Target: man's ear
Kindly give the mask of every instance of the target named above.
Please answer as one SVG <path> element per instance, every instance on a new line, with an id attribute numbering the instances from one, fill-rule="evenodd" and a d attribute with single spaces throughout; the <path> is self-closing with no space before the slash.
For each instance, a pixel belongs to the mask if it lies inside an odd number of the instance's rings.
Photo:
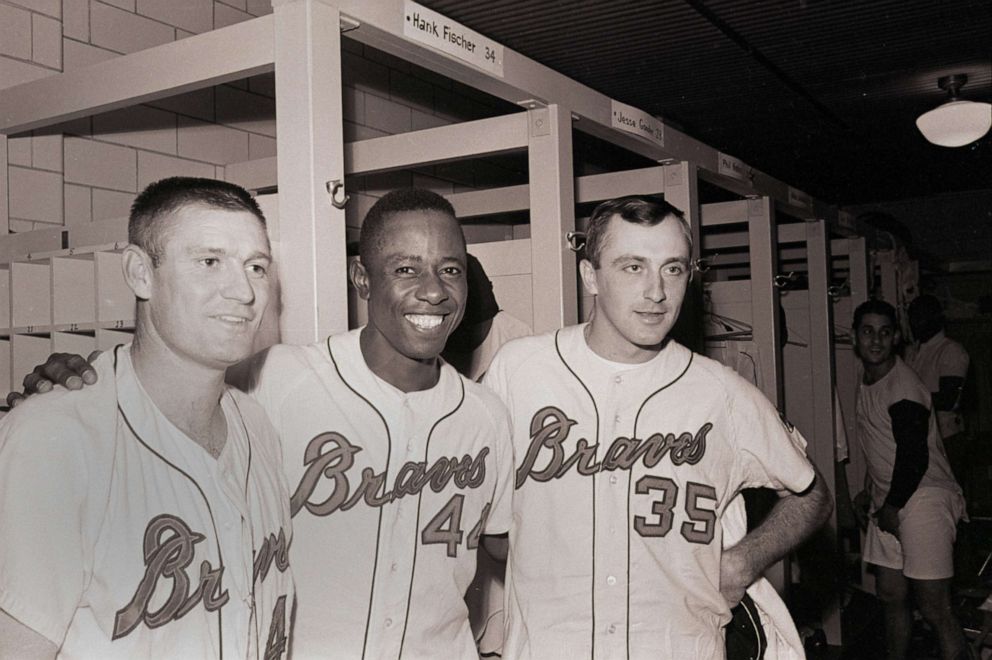
<path id="1" fill-rule="evenodd" d="M 580 273 L 586 291 L 591 295 L 598 295 L 598 289 L 596 281 L 595 268 L 588 259 L 582 259 L 579 265 Z"/>
<path id="2" fill-rule="evenodd" d="M 359 295 L 364 300 L 368 300 L 370 287 L 369 282 L 369 276 L 364 264 L 361 262 L 361 258 L 359 257 L 352 260 L 349 265 L 349 278 Z"/>
<path id="3" fill-rule="evenodd" d="M 142 249 L 134 245 L 128 245 L 124 250 L 122 256 L 122 269 L 126 283 L 139 300 L 148 300 L 151 295 L 152 282 L 154 277 L 154 267 L 152 258 Z"/>

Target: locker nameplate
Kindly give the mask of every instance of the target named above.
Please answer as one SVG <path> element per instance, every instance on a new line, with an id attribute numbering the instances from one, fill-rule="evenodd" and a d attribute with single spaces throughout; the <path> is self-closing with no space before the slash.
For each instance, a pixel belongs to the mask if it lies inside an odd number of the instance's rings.
<path id="1" fill-rule="evenodd" d="M 411 0 L 404 1 L 403 37 L 429 46 L 499 77 L 503 77 L 503 46 L 496 42 L 454 21 Z"/>
<path id="2" fill-rule="evenodd" d="M 611 99 L 611 123 L 613 128 L 642 137 L 660 146 L 664 147 L 664 125 L 660 120 L 638 108 L 621 103 Z"/>

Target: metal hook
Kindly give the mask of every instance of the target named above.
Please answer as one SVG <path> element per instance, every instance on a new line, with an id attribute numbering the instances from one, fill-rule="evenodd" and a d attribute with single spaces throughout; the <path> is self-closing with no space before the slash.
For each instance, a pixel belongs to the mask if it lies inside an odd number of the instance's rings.
<path id="1" fill-rule="evenodd" d="M 569 245 L 569 248 L 574 252 L 578 253 L 585 247 L 586 237 L 585 232 L 574 231 L 566 232 L 566 240 Z"/>
<path id="2" fill-rule="evenodd" d="M 692 268 L 701 274 L 708 272 L 711 268 L 710 259 L 704 258 L 700 258 L 695 260 L 692 264 Z"/>
<path id="3" fill-rule="evenodd" d="M 787 284 L 797 281 L 798 273 L 794 271 L 789 271 L 791 272 L 774 276 L 773 280 L 776 287 L 781 288 L 785 287 Z"/>
<path id="4" fill-rule="evenodd" d="M 331 198 L 331 203 L 335 208 L 343 210 L 350 199 L 350 196 L 344 192 L 344 185 L 343 181 L 335 179 L 326 182 L 326 188 Z M 338 196 L 339 192 L 343 195 L 339 200 Z"/>

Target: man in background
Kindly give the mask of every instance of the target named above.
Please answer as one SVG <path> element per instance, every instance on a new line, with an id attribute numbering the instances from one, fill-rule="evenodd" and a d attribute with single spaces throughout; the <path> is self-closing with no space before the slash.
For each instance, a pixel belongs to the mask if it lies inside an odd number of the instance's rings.
<path id="1" fill-rule="evenodd" d="M 927 294 L 913 299 L 908 308 L 908 316 L 914 342 L 907 350 L 906 362 L 923 382 L 929 391 L 937 419 L 938 427 L 955 477 L 960 484 L 965 485 L 969 455 L 965 421 L 961 411 L 961 400 L 969 365 L 969 355 L 961 344 L 946 336 L 944 314 L 940 303 L 935 296 Z"/>
<path id="2" fill-rule="evenodd" d="M 442 357 L 465 376 L 475 381 L 481 381 L 498 349 L 509 340 L 532 334 L 531 328 L 515 317 L 500 309 L 492 284 L 482 265 L 474 255 L 467 254 L 467 297 L 464 316 L 459 326 L 448 339 Z M 494 558 L 486 550 L 478 553 L 478 563 L 476 576 L 469 588 L 466 597 L 473 633 L 482 657 L 499 656 L 502 652 L 504 616 L 503 609 L 505 561 Z"/>
<path id="3" fill-rule="evenodd" d="M 480 382 L 499 348 L 510 340 L 532 334 L 532 330 L 527 324 L 501 309 L 493 291 L 493 285 L 479 260 L 471 254 L 467 254 L 467 271 L 468 296 L 464 316 L 461 323 L 448 339 L 442 357 L 462 374 L 475 381 Z"/>
<path id="4" fill-rule="evenodd" d="M 964 513 L 964 500 L 947 462 L 927 388 L 895 352 L 901 339 L 895 309 L 884 301 L 872 299 L 858 306 L 853 315 L 854 346 L 865 370 L 857 394 L 857 428 L 867 461 L 871 511 L 862 558 L 875 567 L 877 593 L 883 604 L 889 659 L 901 660 L 907 656 L 912 624 L 911 592 L 919 610 L 938 637 L 943 660 L 967 659 L 967 649 L 962 631 L 951 608 L 951 582 L 954 574 L 953 551 L 957 523 Z"/>

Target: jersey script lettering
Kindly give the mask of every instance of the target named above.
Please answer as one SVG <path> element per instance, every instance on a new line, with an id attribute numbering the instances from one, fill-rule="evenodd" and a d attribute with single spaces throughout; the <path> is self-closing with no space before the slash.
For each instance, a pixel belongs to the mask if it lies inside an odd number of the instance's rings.
<path id="1" fill-rule="evenodd" d="M 209 561 L 203 560 L 200 565 L 198 585 L 195 591 L 190 595 L 190 577 L 186 570 L 194 559 L 196 545 L 205 539 L 204 535 L 192 531 L 184 521 L 174 515 L 162 514 L 151 520 L 146 528 L 143 545 L 145 572 L 131 601 L 116 613 L 113 635 L 115 640 L 130 633 L 142 622 L 153 629 L 179 619 L 189 612 L 201 601 L 207 611 L 217 610 L 229 601 L 229 593 L 221 585 L 223 568 L 213 569 Z M 149 611 L 149 605 L 160 578 L 171 580 L 172 589 L 163 605 L 156 612 Z"/>
<path id="2" fill-rule="evenodd" d="M 617 437 L 607 449 L 601 462 L 596 459 L 599 443 L 591 444 L 584 438 L 577 439 L 573 454 L 567 456 L 563 445 L 576 421 L 571 419 L 556 406 L 547 406 L 538 411 L 532 418 L 530 429 L 530 443 L 523 461 L 516 472 L 515 487 L 519 490 L 529 477 L 541 483 L 564 476 L 573 466 L 580 475 L 588 476 L 604 470 L 630 469 L 638 460 L 642 460 L 645 467 L 652 468 L 668 455 L 673 465 L 696 465 L 706 452 L 706 438 L 713 425 L 707 422 L 694 433 L 687 431 L 679 433 L 655 433 L 644 439 Z"/>
<path id="3" fill-rule="evenodd" d="M 338 510 L 347 511 L 363 500 L 370 507 L 380 507 L 404 496 L 417 494 L 428 484 L 434 492 L 441 492 L 451 480 L 460 489 L 477 488 L 484 482 L 486 474 L 486 459 L 490 448 L 482 447 L 474 458 L 467 453 L 461 458 L 440 457 L 430 465 L 425 461 L 408 461 L 398 471 L 390 489 L 386 489 L 386 472 L 377 473 L 367 467 L 362 470 L 360 483 L 352 493 L 348 473 L 354 465 L 354 456 L 363 449 L 352 444 L 340 433 L 326 432 L 318 435 L 309 442 L 304 454 L 304 464 L 307 468 L 291 498 L 291 513 L 294 517 L 303 507 L 316 516 L 326 516 Z M 309 501 L 322 477 L 333 483 L 333 491 L 324 501 L 314 502 Z"/>

